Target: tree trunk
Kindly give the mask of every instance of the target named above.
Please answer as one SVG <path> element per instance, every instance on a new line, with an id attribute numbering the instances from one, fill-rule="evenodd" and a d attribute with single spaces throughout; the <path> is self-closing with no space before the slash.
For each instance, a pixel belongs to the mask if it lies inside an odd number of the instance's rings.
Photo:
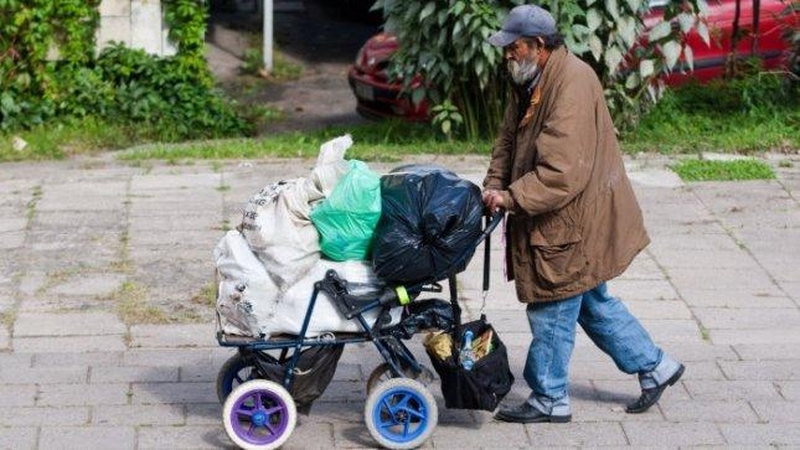
<path id="1" fill-rule="evenodd" d="M 741 36 L 740 24 L 739 24 L 741 12 L 741 0 L 736 0 L 734 18 L 732 26 L 731 39 L 731 46 L 728 58 L 725 77 L 730 80 L 735 76 L 737 63 L 736 52 Z"/>
<path id="2" fill-rule="evenodd" d="M 751 56 L 757 56 L 758 48 L 759 29 L 760 13 L 760 0 L 753 0 L 753 13 L 751 49 Z"/>

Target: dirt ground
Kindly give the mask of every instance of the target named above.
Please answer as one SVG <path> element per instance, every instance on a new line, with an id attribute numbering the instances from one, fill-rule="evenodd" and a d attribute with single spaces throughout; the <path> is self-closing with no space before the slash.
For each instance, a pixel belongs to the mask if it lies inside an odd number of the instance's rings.
<path id="1" fill-rule="evenodd" d="M 347 72 L 352 65 L 358 50 L 369 37 L 379 31 L 378 24 L 363 17 L 344 17 L 332 2 L 321 0 L 307 0 L 300 2 L 275 2 L 274 23 L 274 41 L 277 48 L 291 61 L 304 67 L 302 76 L 295 81 L 277 82 L 242 73 L 241 68 L 243 51 L 261 36 L 262 22 L 258 12 L 212 12 L 207 52 L 210 67 L 225 91 L 243 104 L 267 106 L 283 111 L 285 119 L 268 124 L 258 131 L 262 135 L 281 131 L 314 129 L 326 126 L 355 124 L 365 121 L 355 111 L 356 101 L 347 81 Z"/>

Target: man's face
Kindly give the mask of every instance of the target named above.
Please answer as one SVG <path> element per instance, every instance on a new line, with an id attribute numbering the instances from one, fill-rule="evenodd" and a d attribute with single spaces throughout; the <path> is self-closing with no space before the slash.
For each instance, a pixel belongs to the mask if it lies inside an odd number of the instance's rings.
<path id="1" fill-rule="evenodd" d="M 530 46 L 526 40 L 520 38 L 503 49 L 507 64 L 508 69 L 512 78 L 516 84 L 522 85 L 532 80 L 538 71 L 538 62 L 540 54 L 540 50 L 538 46 Z"/>

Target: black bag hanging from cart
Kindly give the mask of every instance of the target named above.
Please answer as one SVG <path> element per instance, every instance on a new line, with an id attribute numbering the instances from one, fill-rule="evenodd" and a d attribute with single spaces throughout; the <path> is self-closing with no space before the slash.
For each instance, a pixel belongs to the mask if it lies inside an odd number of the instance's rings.
<path id="1" fill-rule="evenodd" d="M 298 359 L 292 383 L 289 392 L 296 403 L 298 412 L 308 415 L 312 402 L 323 394 L 326 388 L 334 376 L 338 362 L 345 347 L 342 343 L 322 346 L 314 346 L 302 350 Z M 268 354 L 259 352 L 256 357 L 260 359 L 259 369 L 265 373 L 261 374 L 267 379 L 282 384 L 289 359 L 282 363 Z"/>
<path id="2" fill-rule="evenodd" d="M 458 352 L 455 345 L 451 356 L 442 359 L 434 353 L 426 345 L 426 350 L 436 371 L 441 379 L 441 387 L 446 407 L 452 409 L 465 409 L 493 411 L 504 397 L 510 390 L 514 381 L 514 377 L 510 370 L 506 348 L 490 324 L 486 322 L 486 318 L 482 315 L 480 319 L 459 326 L 454 334 L 458 340 L 455 342 L 463 342 L 463 337 L 466 330 L 471 330 L 476 337 L 483 335 L 487 331 L 492 329 L 491 350 L 475 362 L 471 370 L 467 370 L 459 364 Z"/>
<path id="3" fill-rule="evenodd" d="M 464 324 L 460 324 L 460 309 L 456 292 L 456 278 L 452 274 L 450 278 L 451 303 L 455 325 L 449 335 L 441 335 L 446 338 L 442 346 L 430 340 L 426 343 L 425 347 L 434 368 L 440 377 L 442 393 L 448 408 L 457 409 L 494 410 L 511 388 L 514 382 L 514 377 L 510 370 L 506 348 L 494 329 L 486 320 L 486 316 L 481 314 L 480 319 Z M 459 362 L 459 352 L 467 330 L 471 331 L 477 341 L 473 341 L 473 350 L 477 346 L 481 351 L 470 370 L 465 369 Z M 484 242 L 483 293 L 488 292 L 490 281 L 490 241 L 488 235 L 500 221 L 501 215 L 491 219 L 487 218 Z"/>

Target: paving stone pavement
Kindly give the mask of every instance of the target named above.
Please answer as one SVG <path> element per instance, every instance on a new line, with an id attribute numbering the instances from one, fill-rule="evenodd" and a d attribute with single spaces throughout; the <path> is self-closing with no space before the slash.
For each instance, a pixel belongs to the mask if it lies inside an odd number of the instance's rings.
<path id="1" fill-rule="evenodd" d="M 270 182 L 309 173 L 313 159 L 233 161 L 209 164 L 127 166 L 106 155 L 60 162 L 0 164 L 0 406 L 0 448 L 192 449 L 233 447 L 223 429 L 214 384 L 218 370 L 232 352 L 214 341 L 213 307 L 197 293 L 209 286 L 213 269 L 210 253 L 225 228 L 237 225 L 242 206 L 251 195 Z M 570 424 L 519 425 L 496 422 L 488 412 L 445 410 L 437 381 L 430 386 L 440 406 L 439 426 L 424 448 L 628 447 L 800 447 L 800 195 L 800 157 L 768 155 L 778 174 L 777 180 L 684 184 L 667 168 L 671 159 L 653 155 L 625 160 L 653 242 L 610 287 L 641 320 L 661 346 L 688 366 L 684 377 L 645 415 L 626 415 L 623 405 L 639 394 L 635 376 L 623 374 L 580 332 L 570 373 L 574 420 Z M 332 384 L 300 423 L 284 448 L 374 448 L 363 421 L 366 377 L 381 360 L 371 345 L 351 345 L 345 350 Z M 493 279 L 484 310 L 507 344 L 517 382 L 507 401 L 518 402 L 528 393 L 521 376 L 529 334 L 522 307 L 514 300 L 513 286 L 503 281 L 501 232 L 493 234 Z M 478 182 L 487 167 L 487 158 L 429 156 L 370 166 L 380 172 L 408 162 L 434 162 Z M 474 319 L 482 308 L 480 256 L 458 278 L 466 316 Z M 410 346 L 423 362 L 427 359 L 417 337 Z M 130 315 L 130 311 L 150 311 L 151 315 Z M 179 323 L 156 324 L 171 319 Z"/>

